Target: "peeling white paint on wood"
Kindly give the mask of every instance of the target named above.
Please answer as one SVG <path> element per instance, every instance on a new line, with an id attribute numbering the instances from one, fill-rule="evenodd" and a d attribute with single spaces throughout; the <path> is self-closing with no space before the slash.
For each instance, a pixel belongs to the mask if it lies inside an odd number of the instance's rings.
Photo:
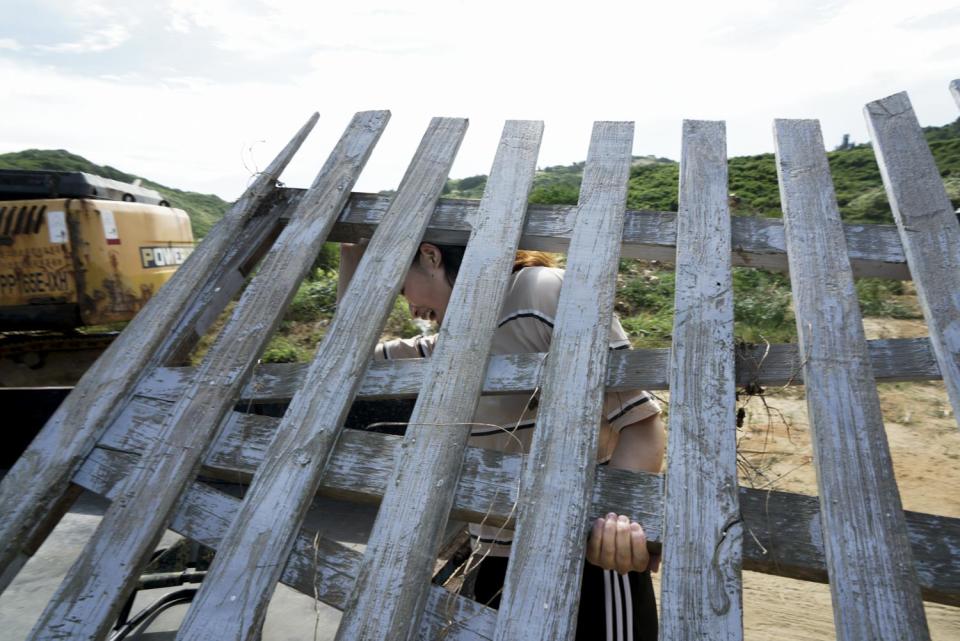
<path id="1" fill-rule="evenodd" d="M 398 508 L 365 566 L 394 569 L 398 581 L 418 585 L 407 597 L 369 600 L 348 618 L 380 621 L 367 636 L 443 637 L 450 616 L 463 622 L 443 638 L 492 639 L 496 613 L 419 580 L 415 552 L 427 550 L 450 509 L 459 518 L 508 524 L 518 476 L 538 494 L 523 494 L 520 529 L 497 638 L 565 638 L 575 613 L 586 518 L 614 510 L 644 521 L 654 546 L 667 537 L 664 628 L 667 639 L 703 629 L 708 637 L 738 638 L 740 548 L 746 568 L 823 582 L 829 565 L 839 637 L 927 638 L 918 593 L 940 603 L 960 604 L 960 571 L 953 562 L 960 547 L 960 520 L 902 512 L 891 472 L 871 371 L 888 380 L 944 379 L 958 408 L 959 321 L 960 255 L 956 220 L 933 185 L 942 187 L 905 94 L 868 104 L 866 113 L 904 243 L 890 226 L 840 225 L 818 128 L 805 121 L 777 121 L 777 153 L 786 222 L 734 217 L 731 236 L 689 227 L 690 193 L 701 194 L 698 181 L 685 180 L 680 218 L 669 212 L 626 212 L 622 236 L 602 217 L 591 241 L 579 226 L 589 205 L 601 210 L 619 198 L 620 185 L 597 176 L 622 174 L 623 153 L 592 154 L 579 207 L 531 206 L 519 242 L 522 248 L 570 252 L 571 270 L 589 272 L 585 280 L 605 286 L 595 253 L 670 260 L 678 244 L 677 360 L 716 372 L 694 389 L 687 364 L 666 381 L 668 350 L 615 353 L 578 361 L 572 349 L 551 359 L 565 362 L 544 375 L 543 386 L 567 391 L 540 413 L 562 423 L 591 424 L 585 408 L 607 388 L 673 389 L 678 426 L 716 428 L 700 439 L 722 443 L 732 381 L 777 384 L 807 380 L 822 503 L 797 495 L 739 490 L 729 480 L 729 448 L 712 458 L 674 454 L 689 480 L 721 493 L 682 511 L 670 490 L 665 525 L 661 522 L 662 478 L 591 467 L 595 436 L 563 432 L 538 440 L 533 463 L 521 472 L 521 457 L 466 448 L 461 469 L 435 472 L 441 480 L 454 479 L 421 520 Z M 358 164 L 348 160 L 341 178 L 309 193 L 275 187 L 276 178 L 316 120 L 309 122 L 225 218 L 182 271 L 158 315 L 130 326 L 73 393 L 73 417 L 59 411 L 36 444 L 0 488 L 0 507 L 20 519 L 0 524 L 0 535 L 13 533 L 0 552 L 3 587 L 71 498 L 70 478 L 115 500 L 100 530 L 44 614 L 33 638 L 101 637 L 164 524 L 223 551 L 201 598 L 213 601 L 230 594 L 229 581 L 250 592 L 239 613 L 197 603 L 190 616 L 216 619 L 184 629 L 183 638 L 254 638 L 262 621 L 263 597 L 279 579 L 344 608 L 361 564 L 360 555 L 301 531 L 302 504 L 317 492 L 377 502 L 437 449 L 445 449 L 451 466 L 463 450 L 425 428 L 409 436 L 419 451 L 384 435 L 347 433 L 334 451 L 334 442 L 351 397 L 415 396 L 423 382 L 438 391 L 456 368 L 418 360 L 369 365 L 365 355 L 327 379 L 297 367 L 265 367 L 249 382 L 253 363 L 321 238 L 347 239 L 391 229 L 386 210 L 400 201 L 349 192 Z M 726 330 L 728 264 L 712 296 L 706 279 L 720 265 L 710 254 L 747 265 L 793 271 L 800 344 L 762 347 L 733 354 Z M 851 276 L 910 277 L 904 253 L 914 271 L 933 338 L 864 342 Z M 159 367 L 180 357 L 245 281 L 240 270 L 268 243 L 273 224 L 298 208 L 264 267 L 278 293 L 247 293 L 223 336 L 210 357 L 199 370 Z M 434 189 L 414 190 L 404 209 L 417 208 L 427 240 L 462 243 L 488 220 L 474 202 L 436 199 L 447 172 L 428 171 Z M 459 407 L 479 394 L 530 391 L 537 385 L 538 354 L 491 358 L 480 355 Z M 676 559 L 694 558 L 672 526 L 677 513 L 708 540 L 722 521 L 714 562 L 725 570 L 704 590 L 671 582 Z M 237 397 L 290 399 L 302 384 L 316 397 L 342 396 L 336 407 L 298 397 L 277 438 L 278 421 L 229 411 Z M 191 481 L 202 461 L 208 473 L 248 479 L 263 466 L 246 505 Z M 606 291 L 596 286 L 564 295 L 575 299 L 559 334 L 573 336 L 583 315 L 606 313 Z M 691 134 L 707 132 L 708 143 L 685 147 L 684 176 L 695 156 L 718 169 L 715 124 L 690 122 Z M 336 350 L 362 352 L 373 342 L 342 328 Z M 523 523 L 559 515 L 565 527 L 542 536 Z M 347 154 L 365 157 L 380 131 L 375 124 Z M 740 542 L 735 508 L 739 497 L 743 523 L 756 536 Z M 586 361 L 591 364 L 564 388 L 558 377 Z M 442 412 L 426 393 L 419 421 Z M 305 223 L 301 212 L 323 206 L 322 224 Z M 541 602 L 561 610 L 560 622 L 542 620 Z M 416 498 L 415 483 L 399 494 L 401 507 Z M 700 395 L 699 413 L 684 401 L 686 389 Z M 683 605 L 683 625 L 675 625 L 678 611 L 667 603 L 674 595 Z M 331 430 L 315 426 L 310 412 L 331 419 Z M 375 318 L 352 319 L 351 327 L 375 325 Z M 704 594 L 727 596 L 699 607 Z M 551 567 L 546 552 L 560 549 L 560 556 Z M 275 267 L 281 255 L 292 275 Z M 320 176 L 334 172 L 332 155 Z M 710 320 L 697 332 L 694 317 Z M 960 81 L 950 87 L 960 104 Z"/>
<path id="2" fill-rule="evenodd" d="M 570 244 L 565 277 L 561 289 L 549 355 L 546 362 L 541 404 L 529 456 L 523 472 L 517 526 L 499 614 L 496 636 L 497 640 L 560 641 L 574 638 L 587 533 L 588 507 L 593 488 L 592 468 L 595 464 L 608 352 L 608 342 L 633 140 L 633 122 L 599 122 L 594 125 L 580 193 L 576 222 Z"/>
<path id="3" fill-rule="evenodd" d="M 868 638 L 929 639 L 900 500 L 894 477 L 874 378 L 868 357 L 859 307 L 840 224 L 840 218 L 818 121 L 777 119 L 774 126 L 777 167 L 781 193 L 800 348 L 802 354 L 826 554 L 837 637 L 842 641 Z"/>
<path id="4" fill-rule="evenodd" d="M 941 378 L 936 360 L 927 338 L 881 339 L 868 341 L 869 356 L 877 380 L 888 382 L 936 380 Z M 772 344 L 768 346 L 737 347 L 737 385 L 758 384 L 768 386 L 803 385 L 803 374 L 797 344 Z M 667 390 L 669 349 L 639 349 L 613 352 L 609 356 L 606 380 L 607 391 L 634 389 Z M 404 398 L 415 397 L 420 389 L 427 364 L 425 358 L 391 361 L 377 361 L 370 364 L 357 395 L 358 399 Z M 541 382 L 545 354 L 492 355 L 488 364 L 483 394 L 531 393 Z M 258 367 L 242 394 L 242 402 L 289 402 L 301 385 L 307 364 L 266 364 Z M 137 388 L 137 394 L 145 398 L 173 400 L 179 397 L 194 374 L 194 368 L 159 368 Z M 127 420 L 120 416 L 115 423 Z"/>
<path id="5" fill-rule="evenodd" d="M 823 545 L 818 524 L 820 520 L 818 498 L 782 492 L 741 488 L 739 498 L 745 531 L 752 533 L 743 539 L 745 569 L 811 581 L 827 582 Z M 363 502 L 378 502 L 386 488 L 401 446 L 399 437 L 346 429 L 342 435 L 321 480 L 320 495 Z M 454 500 L 452 518 L 477 523 L 484 519 L 491 525 L 513 527 L 512 512 L 522 462 L 521 457 L 468 446 Z M 915 564 L 925 600 L 960 607 L 960 569 L 954 561 L 960 550 L 960 519 L 910 512 L 905 512 Z M 589 517 L 594 518 L 614 511 L 644 524 L 649 541 L 655 545 L 662 541 L 663 476 L 598 466 Z M 235 483 L 247 483 L 258 467 L 280 419 L 234 413 L 205 459 L 204 475 Z M 117 435 L 90 456 L 73 481 L 89 490 L 108 496 L 136 462 L 136 456 L 160 428 L 144 422 L 140 428 Z"/>
<path id="6" fill-rule="evenodd" d="M 509 283 L 543 131 L 543 122 L 507 121 L 504 130 L 447 309 L 434 352 L 428 360 L 427 372 L 373 529 L 356 582 L 336 636 L 341 640 L 411 639 L 416 637 L 438 548 L 452 506 L 463 457 L 482 386 L 491 343 Z"/>
<path id="7" fill-rule="evenodd" d="M 178 633 L 178 639 L 258 639 L 268 603 L 307 511 L 378 338 L 443 187 L 467 127 L 466 119 L 434 118 L 430 124 L 379 229 L 374 236 L 305 377 L 302 389 L 296 394 L 231 527 L 224 536 L 222 551 L 217 555 Z M 350 183 L 339 185 L 343 197 L 336 209 L 338 213 L 349 192 Z"/>
<path id="8" fill-rule="evenodd" d="M 730 224 L 725 127 L 723 122 L 685 120 L 683 126 L 677 239 L 675 308 L 670 371 L 670 419 L 665 496 L 663 574 L 661 589 L 661 638 L 668 640 L 693 638 L 739 640 L 743 638 L 741 564 L 743 531 L 738 500 L 732 274 L 730 260 Z"/>
<path id="9" fill-rule="evenodd" d="M 883 181 L 929 331 L 930 340 L 938 361 L 948 395 L 960 427 L 960 225 L 931 152 L 906 93 L 899 93 L 867 104 L 864 113 Z"/>
<path id="10" fill-rule="evenodd" d="M 857 277 L 876 277 L 906 280 L 910 277 L 895 226 L 874 224 L 845 224 L 843 228 L 854 272 Z M 733 216 L 732 221 L 732 265 L 758 267 L 782 272 L 788 270 L 782 220 L 747 216 Z M 676 213 L 629 209 L 625 215 L 621 254 L 623 258 L 634 258 L 672 263 L 675 257 L 676 231 Z M 576 207 L 563 205 L 529 205 L 523 234 L 519 245 L 520 249 L 537 250 L 565 253 L 568 249 Z M 388 198 L 370 194 L 354 193 L 331 234 L 331 239 L 340 242 L 355 242 L 360 238 L 369 238 L 390 202 Z M 476 200 L 440 199 L 425 236 L 426 241 L 461 245 L 466 243 L 478 205 Z M 299 196 L 299 190 L 285 188 L 281 190 L 288 200 L 283 209 L 292 207 Z M 284 210 L 271 214 L 282 218 Z"/>
<path id="11" fill-rule="evenodd" d="M 178 497 L 196 475 L 204 453 L 222 416 L 230 410 L 300 283 L 315 258 L 389 117 L 388 112 L 363 112 L 356 115 L 324 165 L 298 211 L 271 250 L 250 287 L 245 290 L 232 316 L 198 370 L 193 387 L 174 405 L 168 425 L 145 453 L 142 466 L 129 476 L 119 497 L 110 505 L 94 535 L 68 573 L 32 631 L 31 639 L 69 638 L 74 639 L 95 639 L 105 635 L 137 580 L 170 517 Z"/>
<path id="12" fill-rule="evenodd" d="M 361 558 L 360 553 L 305 528 L 298 533 L 292 552 L 283 569 L 280 581 L 306 595 L 314 597 L 335 608 L 342 609 L 357 573 Z M 200 482 L 193 482 L 185 492 L 176 508 L 169 528 L 212 549 L 220 548 L 226 531 L 240 509 L 240 500 Z M 430 586 L 425 615 L 420 630 L 420 638 L 476 641 L 492 639 L 496 612 L 469 599 L 451 594 L 439 586 Z M 84 487 L 114 500 L 118 497 L 119 484 L 114 481 L 136 464 L 136 456 L 99 450 L 90 457 L 78 480 Z"/>
<path id="13" fill-rule="evenodd" d="M 193 330 L 192 315 L 188 312 L 198 293 L 211 278 L 218 279 L 223 257 L 233 245 L 242 239 L 246 225 L 275 188 L 277 179 L 316 123 L 318 115 L 314 114 L 270 164 L 255 180 L 164 287 L 160 289 L 84 375 L 0 484 L 0 562 L 0 591 L 12 580 L 19 568 L 43 540 L 42 522 L 67 508 L 62 500 L 69 487 L 70 480 L 144 374 L 163 363 L 172 348 L 170 337 Z"/>

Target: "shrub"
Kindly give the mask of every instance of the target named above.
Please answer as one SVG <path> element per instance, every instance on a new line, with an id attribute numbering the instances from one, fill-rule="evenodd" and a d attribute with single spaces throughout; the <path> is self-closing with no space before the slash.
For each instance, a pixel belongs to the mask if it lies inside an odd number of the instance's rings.
<path id="1" fill-rule="evenodd" d="M 409 338 L 422 333 L 419 327 L 414 323 L 409 311 L 409 307 L 402 297 L 399 297 L 395 300 L 393 308 L 386 322 L 383 332 L 384 336 L 390 338 Z"/>
<path id="2" fill-rule="evenodd" d="M 893 298 L 906 294 L 903 282 L 885 279 L 871 278 L 858 279 L 855 284 L 862 314 L 863 316 L 905 318 L 918 318 L 922 316 L 918 311 Z"/>
<path id="3" fill-rule="evenodd" d="M 638 348 L 656 348 L 669 347 L 672 339 L 673 319 L 673 310 L 671 306 L 657 313 L 641 313 L 637 315 L 620 319 L 621 323 L 631 340 L 633 347 Z"/>
<path id="4" fill-rule="evenodd" d="M 549 184 L 533 188 L 529 197 L 529 202 L 537 204 L 577 205 L 579 196 L 579 185 L 565 184 Z"/>
<path id="5" fill-rule="evenodd" d="M 334 270 L 317 269 L 312 272 L 310 276 L 302 282 L 299 288 L 287 310 L 284 320 L 288 321 L 309 322 L 332 316 L 336 306 L 337 274 Z"/>
<path id="6" fill-rule="evenodd" d="M 278 335 L 273 337 L 263 354 L 261 361 L 265 363 L 291 363 L 306 360 L 306 354 L 292 342 L 287 338 Z"/>
<path id="7" fill-rule="evenodd" d="M 732 270 L 735 331 L 736 339 L 750 343 L 767 342 L 789 342 L 795 339 L 795 321 L 790 311 L 791 295 L 788 276 L 760 269 L 736 267 Z"/>
<path id="8" fill-rule="evenodd" d="M 674 299 L 675 277 L 674 272 L 665 270 L 644 276 L 630 279 L 624 285 L 619 293 L 620 298 L 631 315 L 643 311 L 651 313 L 657 313 L 667 309 L 672 308 Z"/>

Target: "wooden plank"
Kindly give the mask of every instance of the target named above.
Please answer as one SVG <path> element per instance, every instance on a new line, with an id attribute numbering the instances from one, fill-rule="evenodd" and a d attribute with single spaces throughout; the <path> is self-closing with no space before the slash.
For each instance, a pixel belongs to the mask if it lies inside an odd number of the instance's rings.
<path id="1" fill-rule="evenodd" d="M 781 492 L 740 488 L 739 500 L 743 517 L 745 569 L 811 581 L 827 582 L 818 498 Z M 402 444 L 399 437 L 346 429 L 342 435 L 321 480 L 320 494 L 333 497 L 371 503 L 378 503 L 389 482 Z M 454 500 L 452 518 L 477 523 L 485 518 L 488 524 L 513 528 L 512 517 L 522 457 L 468 446 Z M 910 512 L 905 512 L 915 564 L 925 600 L 960 607 L 960 567 L 955 563 L 956 551 L 960 549 L 960 519 Z M 642 523 L 654 550 L 662 540 L 663 476 L 598 466 L 590 511 L 591 519 L 614 511 Z M 205 459 L 205 473 L 233 483 L 247 483 L 257 468 L 280 420 L 268 417 L 236 414 Z M 141 428 L 93 452 L 74 481 L 95 492 L 107 494 L 137 461 L 125 452 L 138 452 L 142 442 L 151 438 L 157 427 L 146 423 Z"/>
<path id="2" fill-rule="evenodd" d="M 339 609 L 343 608 L 361 562 L 361 553 L 305 528 L 299 532 L 292 552 L 279 580 L 290 587 Z M 170 524 L 171 529 L 191 539 L 214 549 L 221 548 L 224 535 L 240 508 L 240 500 L 201 482 L 194 482 L 185 493 L 177 506 Z M 421 639 L 441 638 L 446 628 L 447 639 L 470 641 L 492 638 L 496 612 L 466 598 L 458 597 L 437 586 L 432 586 L 427 600 L 427 614 L 421 627 Z M 114 500 L 118 498 L 121 487 L 117 480 L 134 466 L 138 457 L 114 451 L 98 450 L 90 458 L 77 479 L 84 487 Z M 449 625 L 451 621 L 463 622 L 458 625 Z"/>
<path id="3" fill-rule="evenodd" d="M 670 428 L 664 514 L 664 536 L 670 543 L 664 548 L 661 593 L 661 636 L 665 639 L 705 638 L 738 640 L 743 638 L 741 564 L 743 531 L 738 500 L 732 274 L 730 262 L 730 226 L 725 125 L 722 121 L 683 121 L 676 264 L 676 290 L 672 356 L 670 368 Z"/>
<path id="4" fill-rule="evenodd" d="M 404 276 L 444 185 L 467 126 L 466 119 L 433 118 L 377 234 L 373 238 L 306 375 L 302 391 L 295 395 L 234 522 L 224 536 L 221 552 L 217 555 L 179 631 L 179 639 L 259 639 L 267 606 L 319 482 L 374 347 L 402 285 Z M 342 199 L 334 211 L 339 212 L 349 192 L 349 185 L 338 184 Z"/>
<path id="5" fill-rule="evenodd" d="M 950 91 L 953 96 L 956 103 L 960 108 L 960 79 L 955 79 L 950 82 Z"/>
<path id="6" fill-rule="evenodd" d="M 877 380 L 887 382 L 940 380 L 939 368 L 927 338 L 881 339 L 867 341 L 870 359 Z M 756 384 L 766 386 L 802 385 L 803 377 L 797 344 L 772 344 L 768 346 L 738 346 L 736 355 L 737 385 Z M 609 355 L 606 382 L 608 391 L 635 389 L 668 390 L 667 380 L 669 349 L 657 348 L 615 352 Z M 428 362 L 424 359 L 372 362 L 357 393 L 357 399 L 406 398 L 415 397 L 419 391 Z M 514 355 L 495 355 L 490 358 L 483 390 L 484 394 L 531 393 L 539 385 L 544 354 L 518 354 Z M 266 364 L 259 367 L 241 395 L 242 402 L 287 402 L 300 387 L 307 364 Z M 178 398 L 194 374 L 193 368 L 159 368 L 136 389 L 144 397 L 171 400 Z"/>
<path id="7" fill-rule="evenodd" d="M 490 347 L 509 284 L 543 131 L 543 122 L 507 120 L 474 225 L 440 331 L 406 435 L 365 552 L 363 563 L 337 632 L 337 640 L 412 639 L 416 634 L 442 537 L 451 509 L 467 442 L 483 384 Z"/>
<path id="8" fill-rule="evenodd" d="M 84 375 L 0 484 L 0 512 L 5 516 L 0 522 L 0 590 L 6 587 L 45 536 L 36 536 L 45 517 L 67 507 L 62 499 L 68 491 L 70 480 L 143 375 L 149 368 L 162 364 L 169 353 L 169 336 L 188 330 L 192 317 L 185 314 L 197 292 L 204 289 L 205 283 L 220 280 L 223 274 L 218 268 L 224 255 L 238 240 L 247 224 L 274 189 L 276 180 L 312 129 L 318 117 L 315 113 L 266 169 L 255 180 L 164 287 L 160 289 Z"/>
<path id="9" fill-rule="evenodd" d="M 845 224 L 844 229 L 854 273 L 858 277 L 876 277 L 909 280 L 910 276 L 895 225 L 861 224 Z M 732 220 L 732 265 L 749 266 L 784 272 L 788 269 L 782 220 L 735 215 Z M 676 227 L 676 213 L 630 209 L 626 212 L 621 257 L 660 261 L 672 264 L 675 257 Z M 519 248 L 565 253 L 568 248 L 576 207 L 560 205 L 529 205 Z M 361 238 L 369 238 L 389 204 L 387 197 L 370 194 L 354 193 L 331 234 L 331 240 L 339 242 L 355 242 Z M 470 223 L 478 207 L 477 200 L 440 199 L 424 239 L 431 242 L 465 245 L 469 236 Z M 288 210 L 298 196 L 298 190 L 283 188 L 282 192 L 289 195 Z"/>
<path id="10" fill-rule="evenodd" d="M 807 401 L 821 509 L 822 526 L 837 635 L 839 640 L 871 638 L 929 639 L 900 500 L 893 473 L 875 382 L 868 358 L 859 307 L 840 226 L 840 218 L 818 121 L 777 120 L 774 127 L 776 155 L 801 353 L 803 357 Z"/>
<path id="11" fill-rule="evenodd" d="M 157 365 L 182 365 L 189 362 L 189 356 L 198 343 L 245 284 L 259 262 L 275 241 L 283 227 L 276 216 L 276 208 L 270 204 L 282 197 L 278 188 L 261 208 L 260 213 L 251 220 L 225 253 L 216 278 L 211 278 L 202 288 L 198 289 L 183 315 L 183 319 L 176 329 L 169 334 L 157 353 Z M 156 365 L 151 364 L 150 369 L 154 369 Z"/>
<path id="12" fill-rule="evenodd" d="M 546 362 L 541 402 L 528 460 L 523 472 L 516 532 L 495 634 L 498 640 L 571 640 L 576 632 L 576 619 L 587 534 L 587 516 L 594 475 L 589 472 L 595 465 L 607 361 L 609 335 L 633 138 L 633 122 L 599 122 L 594 125 L 581 190 L 575 227 L 570 243 L 566 272 L 559 299 L 550 351 Z"/>
<path id="13" fill-rule="evenodd" d="M 170 517 L 177 500 L 199 469 L 204 449 L 212 439 L 221 416 L 230 410 L 281 318 L 298 285 L 308 271 L 389 117 L 388 112 L 363 112 L 356 115 L 324 165 L 299 210 L 283 232 L 197 372 L 195 385 L 173 406 L 168 426 L 145 453 L 142 466 L 127 479 L 121 498 L 110 505 L 94 535 L 68 573 L 32 631 L 31 638 L 97 638 L 105 635 L 137 580 Z"/>
<path id="14" fill-rule="evenodd" d="M 960 427 L 960 225 L 931 152 L 906 93 L 899 93 L 867 104 L 864 111 L 883 181 L 929 331 L 930 341 L 937 358 L 947 392 Z"/>
<path id="15" fill-rule="evenodd" d="M 826 584 L 828 579 L 824 549 L 823 526 L 818 498 L 783 492 L 740 489 L 740 501 L 744 522 L 744 569 Z M 960 519 L 908 511 L 904 513 L 916 572 L 924 600 L 954 606 L 960 606 L 960 568 L 956 562 L 960 531 Z"/>

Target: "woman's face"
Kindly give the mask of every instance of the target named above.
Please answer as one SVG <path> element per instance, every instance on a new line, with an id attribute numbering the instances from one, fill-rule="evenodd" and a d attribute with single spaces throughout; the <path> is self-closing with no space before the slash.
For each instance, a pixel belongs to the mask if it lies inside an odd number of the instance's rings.
<path id="1" fill-rule="evenodd" d="M 418 251 L 417 261 L 410 267 L 401 292 L 408 302 L 412 316 L 441 324 L 452 290 L 446 279 L 440 252 L 437 247 L 428 243 L 422 243 Z"/>

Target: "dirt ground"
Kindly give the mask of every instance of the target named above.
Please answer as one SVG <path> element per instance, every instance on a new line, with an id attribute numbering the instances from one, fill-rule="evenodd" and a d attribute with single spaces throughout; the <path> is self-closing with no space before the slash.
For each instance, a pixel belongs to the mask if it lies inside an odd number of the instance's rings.
<path id="1" fill-rule="evenodd" d="M 941 381 L 917 383 L 882 383 L 878 387 L 889 444 L 904 509 L 960 518 L 960 431 Z M 766 390 L 765 399 L 772 412 L 767 412 L 759 397 L 740 402 L 747 412 L 743 428 L 739 429 L 740 484 L 813 495 L 817 493 L 805 399 L 802 386 Z M 805 641 L 835 638 L 829 586 L 746 571 L 743 576 L 745 637 L 750 640 Z M 926 609 L 932 640 L 960 640 L 960 608 L 927 603 Z M 864 323 L 868 339 L 927 336 L 924 321 L 867 318 Z"/>

